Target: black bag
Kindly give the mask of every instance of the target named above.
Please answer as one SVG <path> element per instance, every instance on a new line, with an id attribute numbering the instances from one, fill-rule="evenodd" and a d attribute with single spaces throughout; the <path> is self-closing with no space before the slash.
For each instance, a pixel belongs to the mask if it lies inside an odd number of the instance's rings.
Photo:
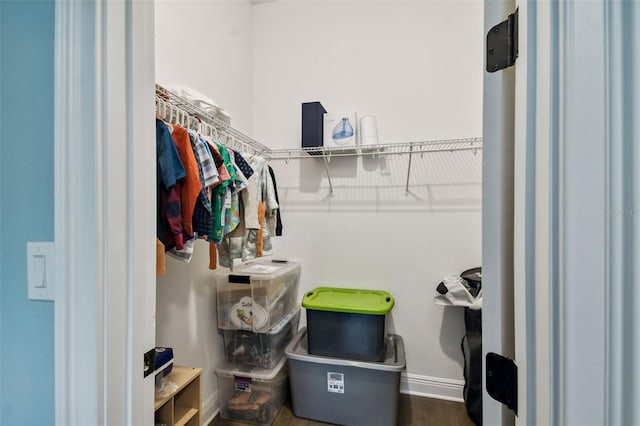
<path id="1" fill-rule="evenodd" d="M 464 369 L 463 371 L 465 382 L 463 390 L 463 396 L 468 414 L 471 420 L 478 426 L 482 425 L 482 331 L 481 310 L 472 310 L 468 308 L 464 308 L 464 314 L 466 333 L 461 342 L 461 347 L 464 358 Z"/>
<path id="2" fill-rule="evenodd" d="M 483 389 L 482 380 L 482 311 L 468 308 L 464 308 L 464 317 L 466 333 L 461 342 L 461 347 L 464 359 L 464 369 L 463 371 L 465 382 L 463 390 L 463 396 L 468 415 L 473 422 L 478 426 L 482 426 L 482 393 Z M 476 268 L 465 271 L 460 276 L 467 281 L 471 287 L 470 291 L 475 298 L 481 287 L 481 268 Z"/>

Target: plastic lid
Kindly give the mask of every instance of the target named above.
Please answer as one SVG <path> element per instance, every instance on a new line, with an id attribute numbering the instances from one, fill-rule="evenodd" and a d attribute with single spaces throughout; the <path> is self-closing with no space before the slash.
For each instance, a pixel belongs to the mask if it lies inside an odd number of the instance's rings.
<path id="1" fill-rule="evenodd" d="M 278 261 L 269 259 L 259 258 L 240 265 L 235 268 L 231 271 L 222 274 L 232 283 L 249 284 L 251 280 L 264 280 L 268 281 L 273 280 L 290 272 L 300 268 L 300 264 L 292 261 Z"/>
<path id="2" fill-rule="evenodd" d="M 301 306 L 296 306 L 293 311 L 292 311 L 284 317 L 277 323 L 271 328 L 264 334 L 277 334 L 281 332 L 284 327 L 288 325 L 288 324 L 299 312 Z"/>
<path id="3" fill-rule="evenodd" d="M 306 293 L 303 298 L 302 306 L 308 309 L 336 312 L 354 313 L 380 315 L 386 314 L 391 311 L 394 305 L 394 299 L 387 291 L 322 287 L 320 287 Z"/>

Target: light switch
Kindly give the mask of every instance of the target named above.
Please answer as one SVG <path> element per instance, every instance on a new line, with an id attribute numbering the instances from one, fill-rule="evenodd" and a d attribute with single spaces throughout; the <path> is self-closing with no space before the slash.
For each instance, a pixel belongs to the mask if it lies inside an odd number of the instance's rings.
<path id="1" fill-rule="evenodd" d="M 35 287 L 41 288 L 46 287 L 46 257 L 43 255 L 36 254 L 38 255 L 34 255 L 34 269 L 33 267 L 34 273 L 34 283 Z"/>
<path id="2" fill-rule="evenodd" d="M 54 300 L 55 293 L 54 282 L 55 269 L 54 242 L 27 242 L 28 291 L 29 299 L 36 300 Z"/>

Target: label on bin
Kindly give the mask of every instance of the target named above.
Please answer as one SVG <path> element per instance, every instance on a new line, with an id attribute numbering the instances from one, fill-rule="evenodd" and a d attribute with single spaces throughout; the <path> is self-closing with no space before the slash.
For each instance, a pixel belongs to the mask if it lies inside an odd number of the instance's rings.
<path id="1" fill-rule="evenodd" d="M 251 378 L 239 377 L 236 376 L 234 381 L 235 385 L 235 390 L 238 391 L 251 392 L 251 385 L 252 381 Z"/>
<path id="2" fill-rule="evenodd" d="M 328 392 L 337 393 L 344 393 L 344 374 L 342 373 L 328 372 L 327 375 Z"/>

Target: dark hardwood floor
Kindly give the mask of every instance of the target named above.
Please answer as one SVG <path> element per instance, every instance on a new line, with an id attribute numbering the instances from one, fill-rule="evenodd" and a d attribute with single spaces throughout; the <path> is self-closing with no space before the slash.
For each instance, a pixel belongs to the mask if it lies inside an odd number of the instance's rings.
<path id="1" fill-rule="evenodd" d="M 467 415 L 464 404 L 460 403 L 436 399 L 401 394 L 397 426 L 472 426 L 474 425 Z M 326 423 L 319 422 L 295 417 L 292 412 L 291 407 L 288 401 L 279 411 L 272 426 L 311 426 L 326 425 Z M 218 415 L 209 426 L 240 426 L 246 424 L 220 419 Z"/>

